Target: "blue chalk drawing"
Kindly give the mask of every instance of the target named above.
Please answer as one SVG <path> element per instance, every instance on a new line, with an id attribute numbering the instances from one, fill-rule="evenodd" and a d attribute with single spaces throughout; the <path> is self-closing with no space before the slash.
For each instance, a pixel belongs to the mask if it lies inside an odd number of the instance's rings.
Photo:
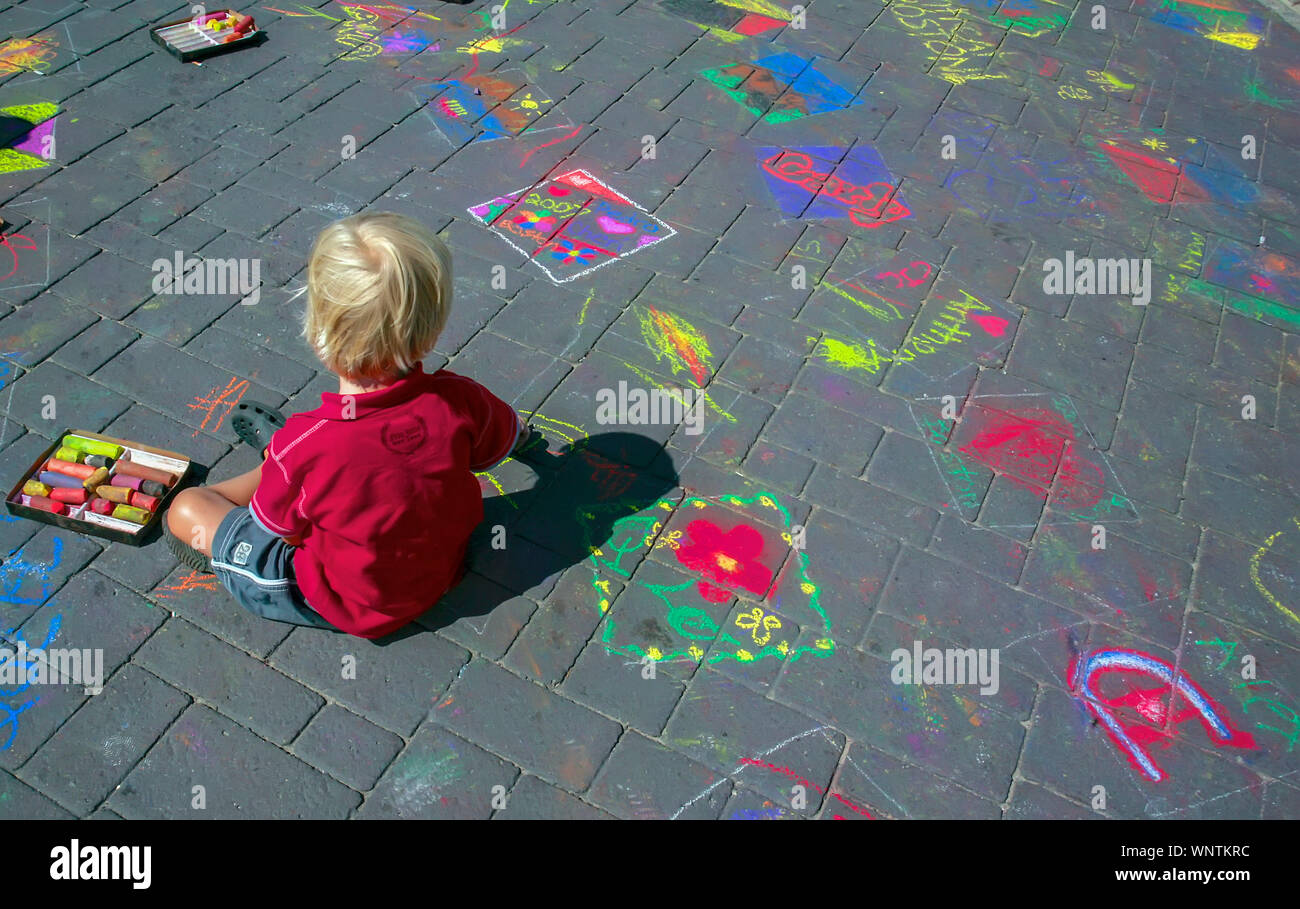
<path id="1" fill-rule="evenodd" d="M 23 550 L 13 553 L 0 564 L 0 602 L 18 605 L 41 605 L 48 596 L 52 582 L 51 575 L 61 562 L 63 547 L 63 540 L 55 535 L 52 542 L 52 554 L 49 563 L 28 562 L 22 555 Z M 33 597 L 20 595 L 19 591 L 29 578 L 38 578 L 42 584 L 39 596 Z"/>
<path id="2" fill-rule="evenodd" d="M 24 693 L 31 687 L 31 681 L 27 681 L 12 690 L 0 689 L 0 698 L 5 698 L 0 703 L 0 735 L 4 735 L 5 728 L 9 729 L 8 735 L 0 745 L 0 751 L 8 750 L 16 737 L 19 727 L 18 716 L 37 704 L 41 698 L 35 696 L 19 704 L 7 703 L 8 700 Z M 28 651 L 35 649 L 47 650 L 56 639 L 61 628 L 62 614 L 58 614 L 53 617 L 44 639 L 37 648 L 28 647 Z M 16 648 L 0 648 L 0 667 L 4 667 L 6 663 L 16 663 L 18 658 Z M 15 666 L 15 671 L 21 670 L 24 674 L 37 664 L 35 660 L 25 659 L 21 667 Z M 23 632 L 17 629 L 11 629 L 10 633 L 16 641 L 26 643 Z"/>

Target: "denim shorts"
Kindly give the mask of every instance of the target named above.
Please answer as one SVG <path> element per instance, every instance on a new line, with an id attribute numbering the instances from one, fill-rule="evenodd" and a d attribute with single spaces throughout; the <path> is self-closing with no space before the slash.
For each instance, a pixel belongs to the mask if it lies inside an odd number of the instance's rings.
<path id="1" fill-rule="evenodd" d="M 273 621 L 311 627 L 340 630 L 310 608 L 298 587 L 293 566 L 294 548 L 283 539 L 269 532 L 259 525 L 248 508 L 234 508 L 221 522 L 216 532 L 212 552 L 212 567 L 219 580 L 243 607 L 254 614 Z"/>

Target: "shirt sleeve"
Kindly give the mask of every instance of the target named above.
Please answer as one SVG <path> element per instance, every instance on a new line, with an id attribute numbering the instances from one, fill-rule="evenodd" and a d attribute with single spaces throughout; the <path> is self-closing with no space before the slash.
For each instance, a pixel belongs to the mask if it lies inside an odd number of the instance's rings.
<path id="1" fill-rule="evenodd" d="M 470 470 L 483 471 L 495 466 L 508 457 L 518 440 L 521 428 L 519 419 L 514 409 L 478 383 L 461 376 L 463 397 L 474 422 L 470 458 Z"/>
<path id="2" fill-rule="evenodd" d="M 300 483 L 294 482 L 281 456 L 276 454 L 277 448 L 283 449 L 283 442 L 273 437 L 262 467 L 260 482 L 250 501 L 250 510 L 257 522 L 269 532 L 284 537 L 300 537 L 308 528 L 309 523 L 300 510 L 300 500 L 303 491 Z"/>

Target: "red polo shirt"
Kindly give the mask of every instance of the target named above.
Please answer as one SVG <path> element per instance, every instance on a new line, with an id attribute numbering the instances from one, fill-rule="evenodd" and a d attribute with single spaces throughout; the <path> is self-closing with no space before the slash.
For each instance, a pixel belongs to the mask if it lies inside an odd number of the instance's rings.
<path id="1" fill-rule="evenodd" d="M 293 415 L 271 440 L 259 485 L 250 503 L 253 515 L 270 533 L 302 540 L 292 560 L 299 588 L 312 608 L 341 630 L 366 638 L 383 637 L 427 611 L 458 580 L 470 533 L 484 519 L 480 488 L 474 474 L 506 459 L 519 436 L 515 410 L 473 380 L 442 370 L 429 375 L 417 364 L 413 371 L 388 388 L 359 395 L 323 394 L 321 408 Z"/>

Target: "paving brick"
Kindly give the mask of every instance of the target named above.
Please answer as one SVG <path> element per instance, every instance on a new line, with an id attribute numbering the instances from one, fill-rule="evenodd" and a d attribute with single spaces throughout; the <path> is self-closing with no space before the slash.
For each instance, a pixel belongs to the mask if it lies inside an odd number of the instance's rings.
<path id="1" fill-rule="evenodd" d="M 503 755 L 535 769 L 541 778 L 574 792 L 585 790 L 617 740 L 620 726 L 545 689 L 484 661 L 473 661 L 435 708 L 433 719 L 456 733 L 478 740 Z"/>
<path id="2" fill-rule="evenodd" d="M 991 800 L 979 797 L 949 780 L 929 773 L 917 766 L 900 760 L 886 753 L 857 742 L 851 745 L 834 787 L 856 806 L 868 806 L 873 817 L 903 819 L 942 817 L 947 818 L 990 819 L 999 817 L 997 804 Z M 851 807 L 830 798 L 827 806 L 848 817 L 853 814 Z"/>
<path id="3" fill-rule="evenodd" d="M 273 741 L 285 743 L 297 734 L 323 702 L 319 696 L 181 619 L 172 619 L 138 651 L 135 661 L 143 667 L 209 703 L 259 734 Z"/>
<path id="4" fill-rule="evenodd" d="M 31 820 L 35 819 L 52 820 L 67 820 L 76 817 L 47 797 L 38 792 L 6 772 L 0 770 L 0 816 L 8 820 Z"/>
<path id="5" fill-rule="evenodd" d="M 714 671 L 702 670 L 693 680 L 663 734 L 662 741 L 720 773 L 735 773 L 746 766 L 745 759 L 765 761 L 795 768 L 802 776 L 826 785 L 842 752 L 842 739 L 828 728 L 824 737 L 822 724 L 799 712 L 760 695 Z M 776 799 L 789 797 L 785 778 L 766 775 L 746 781 L 757 791 Z M 827 662 L 810 658 L 808 662 Z"/>
<path id="6" fill-rule="evenodd" d="M 193 705 L 181 716 L 110 796 L 107 806 L 128 819 L 147 817 L 233 819 L 242 817 L 343 819 L 362 801 L 358 794 L 202 705 Z M 195 808 L 194 786 L 203 786 L 204 808 Z"/>
<path id="7" fill-rule="evenodd" d="M 651 820 L 678 819 L 716 819 L 730 791 L 727 778 L 635 732 L 629 732 L 619 742 L 601 770 L 589 796 L 594 803 L 620 817 Z"/>
<path id="8" fill-rule="evenodd" d="M 614 819 L 612 815 L 593 807 L 564 791 L 548 784 L 534 776 L 524 774 L 519 778 L 510 792 L 505 808 L 493 813 L 493 820 L 581 820 Z"/>
<path id="9" fill-rule="evenodd" d="M 435 705 L 468 661 L 469 653 L 432 634 L 416 632 L 379 644 L 348 636 L 296 629 L 271 657 L 270 665 L 387 729 L 408 736 Z M 344 676 L 345 667 L 350 671 L 355 660 L 355 678 Z"/>
<path id="10" fill-rule="evenodd" d="M 589 570 L 584 564 L 564 573 L 515 640 L 504 660 L 504 665 L 525 677 L 547 684 L 557 683 L 564 677 L 596 629 L 600 615 Z M 616 580 L 610 579 L 607 597 L 612 603 L 624 586 Z"/>
<path id="11" fill-rule="evenodd" d="M 227 414 L 245 393 L 252 399 L 276 407 L 284 401 L 284 396 L 203 361 L 153 338 L 142 338 L 94 373 L 96 381 L 121 390 L 136 400 L 196 429 L 216 433 L 224 427 Z M 159 381 L 159 376 L 175 375 L 177 382 Z"/>
<path id="12" fill-rule="evenodd" d="M 1045 385 L 1113 408 L 1118 406 L 1132 358 L 1132 346 L 1121 339 L 1066 322 L 1051 324 L 1042 317 L 1032 314 L 1026 316 L 1018 334 L 1009 368 L 1014 373 Z"/>
<path id="13" fill-rule="evenodd" d="M 782 403 L 770 420 L 764 434 L 765 439 L 852 473 L 861 473 L 885 432 L 869 423 L 858 423 L 858 433 L 851 437 L 828 431 L 833 427 L 845 425 L 853 420 L 853 414 L 803 395 L 791 394 Z"/>
<path id="14" fill-rule="evenodd" d="M 21 363 L 35 365 L 97 320 L 96 316 L 84 307 L 64 301 L 56 293 L 45 294 L 18 310 L 0 319 L 0 342 L 8 356 Z"/>
<path id="15" fill-rule="evenodd" d="M 976 703 L 986 699 L 964 696 L 947 687 L 895 686 L 889 682 L 894 663 L 845 649 L 838 651 L 833 659 L 803 660 L 791 665 L 779 683 L 776 696 L 858 740 L 863 740 L 938 774 L 943 774 L 987 797 L 1000 801 L 1008 791 L 1014 762 L 1024 731 L 1012 717 Z M 919 710 L 926 712 L 926 731 L 918 735 L 909 714 Z M 964 730 L 978 728 L 978 734 Z"/>
<path id="16" fill-rule="evenodd" d="M 1025 781 L 1017 781 L 1004 816 L 1007 819 L 1099 819 L 1104 816 L 1059 796 L 1044 787 Z"/>
<path id="17" fill-rule="evenodd" d="M 109 253 L 101 253 L 52 285 L 52 290 L 71 303 L 81 305 L 112 319 L 123 319 L 152 295 L 151 285 L 154 275 L 147 267 L 129 261 Z"/>
<path id="18" fill-rule="evenodd" d="M 1023 586 L 1029 591 L 1065 601 L 1074 610 L 1107 622 L 1123 623 L 1123 627 L 1169 647 L 1177 645 L 1191 579 L 1191 566 L 1181 560 L 1118 537 L 1108 537 L 1106 550 L 1093 550 L 1088 526 L 1062 526 L 1042 529 L 1024 572 Z"/>
<path id="19" fill-rule="evenodd" d="M 416 620 L 423 626 L 437 632 L 451 641 L 489 659 L 500 659 L 530 620 L 538 605 L 526 597 L 512 595 L 509 590 L 471 571 L 461 582 L 441 599 L 435 608 Z"/>
<path id="20" fill-rule="evenodd" d="M 62 726 L 22 770 L 23 777 L 84 817 L 106 798 L 188 705 L 190 698 L 144 671 L 129 665 L 113 676 L 104 689 Z"/>
<path id="21" fill-rule="evenodd" d="M 592 641 L 583 651 L 567 674 L 558 692 L 614 718 L 632 728 L 652 736 L 660 733 L 686 686 L 664 673 L 656 672 L 652 678 L 645 678 L 646 666 L 621 654 L 612 652 L 600 641 Z"/>
<path id="22" fill-rule="evenodd" d="M 293 743 L 292 750 L 296 755 L 359 791 L 370 790 L 383 771 L 403 748 L 403 742 L 398 737 L 335 705 L 327 705 L 314 718 Z"/>

